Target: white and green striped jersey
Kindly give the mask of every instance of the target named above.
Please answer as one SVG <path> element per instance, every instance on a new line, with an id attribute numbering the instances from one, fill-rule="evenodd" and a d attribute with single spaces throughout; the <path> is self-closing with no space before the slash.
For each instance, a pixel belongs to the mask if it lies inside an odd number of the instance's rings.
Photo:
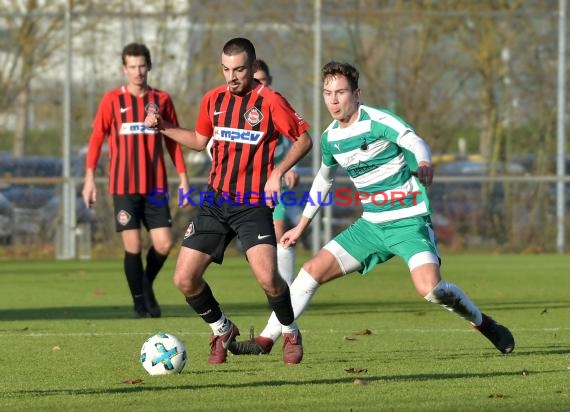
<path id="1" fill-rule="evenodd" d="M 410 150 L 419 139 L 410 125 L 389 110 L 360 105 L 357 121 L 345 128 L 340 128 L 337 120 L 333 121 L 324 132 L 321 139 L 322 163 L 328 167 L 342 166 L 346 170 L 357 191 L 362 192 L 363 218 L 371 222 L 378 223 L 387 222 L 413 216 L 429 215 L 431 210 L 425 187 L 410 173 L 417 169 L 416 157 Z"/>

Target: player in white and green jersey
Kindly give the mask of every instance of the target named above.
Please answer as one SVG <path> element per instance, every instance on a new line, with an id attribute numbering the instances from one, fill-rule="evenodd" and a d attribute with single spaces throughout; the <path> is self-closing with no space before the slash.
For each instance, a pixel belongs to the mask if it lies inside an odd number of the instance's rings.
<path id="1" fill-rule="evenodd" d="M 322 73 L 324 101 L 333 119 L 321 137 L 322 164 L 309 193 L 310 199 L 325 198 L 332 185 L 337 166 L 345 168 L 356 188 L 362 194 L 364 210 L 362 216 L 328 243 L 311 259 L 305 263 L 290 288 L 292 304 L 296 318 L 306 309 L 319 286 L 327 282 L 353 272 L 368 273 L 376 265 L 398 256 L 407 264 L 416 291 L 429 302 L 437 303 L 467 320 L 504 353 L 511 353 L 515 344 L 513 336 L 507 328 L 481 312 L 459 287 L 452 283 L 441 279 L 439 257 L 435 237 L 430 220 L 430 206 L 425 188 L 431 184 L 433 177 L 430 148 L 409 124 L 390 111 L 361 104 L 357 70 L 347 63 L 329 62 L 323 68 Z M 289 332 L 272 313 L 267 326 L 254 341 L 237 342 L 229 349 L 236 354 L 268 353 L 281 334 Z M 284 247 L 295 244 L 320 208 L 318 203 L 307 203 L 299 224 L 284 234 L 280 241 Z M 389 198 L 397 193 L 397 202 L 371 200 L 372 194 Z"/>

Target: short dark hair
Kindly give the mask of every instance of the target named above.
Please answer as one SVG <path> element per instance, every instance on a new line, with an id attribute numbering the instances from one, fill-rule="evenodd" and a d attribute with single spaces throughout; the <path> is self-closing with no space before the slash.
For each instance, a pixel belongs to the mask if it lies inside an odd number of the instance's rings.
<path id="1" fill-rule="evenodd" d="M 257 59 L 255 62 L 258 71 L 259 70 L 263 71 L 268 75 L 266 76 L 270 77 L 270 70 L 267 64 L 264 60 L 260 59 Z"/>
<path id="2" fill-rule="evenodd" d="M 144 56 L 146 64 L 149 70 L 151 69 L 152 65 L 150 52 L 146 45 L 141 43 L 134 43 L 134 42 L 126 45 L 123 49 L 121 57 L 123 65 L 126 65 L 126 56 Z"/>
<path id="3" fill-rule="evenodd" d="M 340 75 L 346 77 L 352 90 L 353 91 L 358 89 L 359 72 L 355 67 L 348 63 L 341 62 L 335 61 L 331 61 L 323 66 L 322 71 L 322 82 L 324 83 L 325 79 L 330 76 L 334 77 Z"/>
<path id="4" fill-rule="evenodd" d="M 247 54 L 248 62 L 252 66 L 256 59 L 256 52 L 254 47 L 250 40 L 243 38 L 238 37 L 230 40 L 224 45 L 223 50 L 223 54 L 231 56 L 244 52 Z"/>

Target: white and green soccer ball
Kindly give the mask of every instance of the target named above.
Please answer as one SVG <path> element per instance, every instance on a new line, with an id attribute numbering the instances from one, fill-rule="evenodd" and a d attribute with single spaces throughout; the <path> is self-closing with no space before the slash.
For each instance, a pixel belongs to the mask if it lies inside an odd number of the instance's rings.
<path id="1" fill-rule="evenodd" d="M 181 340 L 172 334 L 160 332 L 152 336 L 145 341 L 140 352 L 140 361 L 145 370 L 151 375 L 161 375 L 176 374 L 181 372 L 186 364 L 187 356 L 185 347 Z"/>

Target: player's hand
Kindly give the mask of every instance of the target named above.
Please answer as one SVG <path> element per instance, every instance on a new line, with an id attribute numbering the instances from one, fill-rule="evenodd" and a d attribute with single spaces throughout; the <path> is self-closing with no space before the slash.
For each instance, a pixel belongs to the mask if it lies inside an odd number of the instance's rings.
<path id="1" fill-rule="evenodd" d="M 144 123 L 145 127 L 150 128 L 156 130 L 163 130 L 161 118 L 159 114 L 153 111 L 152 111 L 147 114 L 147 115 L 144 121 Z"/>
<path id="2" fill-rule="evenodd" d="M 431 186 L 431 185 L 433 181 L 433 169 L 429 163 L 427 162 L 420 162 L 419 166 L 415 173 L 415 174 L 418 178 L 422 184 L 423 184 L 427 187 Z"/>
<path id="3" fill-rule="evenodd" d="M 282 246 L 286 249 L 290 246 L 294 246 L 303 233 L 303 230 L 299 225 L 285 232 L 279 241 Z"/>
<path id="4" fill-rule="evenodd" d="M 87 208 L 92 208 L 97 199 L 97 194 L 95 185 L 91 182 L 86 182 L 82 191 L 82 196 L 84 203 Z"/>
<path id="5" fill-rule="evenodd" d="M 299 173 L 294 170 L 289 170 L 286 174 L 285 172 L 284 178 L 285 186 L 289 189 L 293 189 L 298 184 L 300 177 Z"/>
<path id="6" fill-rule="evenodd" d="M 276 207 L 279 199 L 281 195 L 281 177 L 274 171 L 270 176 L 267 181 L 264 188 L 265 198 L 265 205 L 272 208 Z"/>

